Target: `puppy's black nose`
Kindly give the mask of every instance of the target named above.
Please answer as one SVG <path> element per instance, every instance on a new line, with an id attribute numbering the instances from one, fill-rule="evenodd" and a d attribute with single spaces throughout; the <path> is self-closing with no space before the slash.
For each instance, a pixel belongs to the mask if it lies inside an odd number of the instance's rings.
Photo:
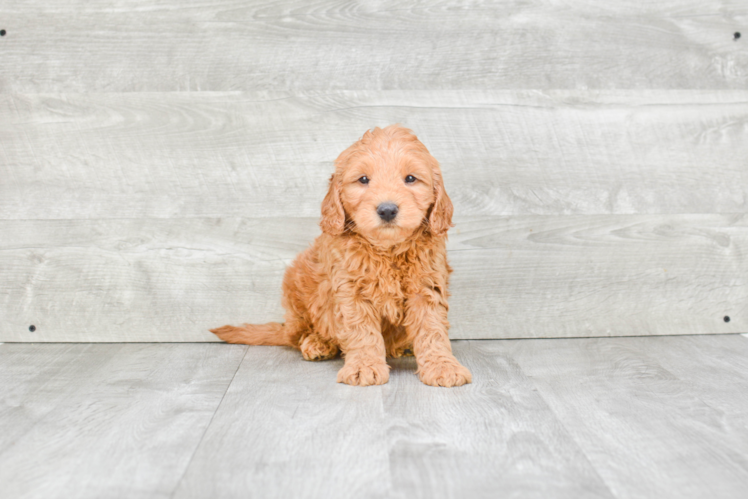
<path id="1" fill-rule="evenodd" d="M 377 212 L 381 219 L 387 222 L 392 221 L 396 216 L 398 212 L 398 207 L 394 203 L 388 202 L 380 204 L 377 208 Z"/>

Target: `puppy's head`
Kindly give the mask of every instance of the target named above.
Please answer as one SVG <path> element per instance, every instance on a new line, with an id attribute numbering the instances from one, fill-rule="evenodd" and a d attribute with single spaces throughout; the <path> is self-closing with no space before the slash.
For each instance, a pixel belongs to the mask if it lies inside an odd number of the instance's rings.
<path id="1" fill-rule="evenodd" d="M 337 169 L 330 180 L 329 190 L 323 202 L 321 226 L 324 232 L 337 236 L 347 230 L 354 231 L 362 235 L 374 245 L 388 247 L 404 241 L 422 225 L 431 233 L 438 236 L 444 235 L 451 226 L 453 206 L 444 189 L 440 168 L 436 160 L 410 130 L 398 125 L 392 125 L 383 129 L 377 128 L 366 132 L 362 138 L 340 154 L 335 163 Z"/>

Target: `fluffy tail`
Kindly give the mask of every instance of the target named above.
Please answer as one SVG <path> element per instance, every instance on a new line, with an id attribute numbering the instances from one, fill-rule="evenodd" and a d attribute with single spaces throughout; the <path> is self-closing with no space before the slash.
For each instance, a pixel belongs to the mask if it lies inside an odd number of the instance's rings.
<path id="1" fill-rule="evenodd" d="M 291 334 L 284 329 L 284 324 L 272 322 L 265 324 L 245 324 L 241 326 L 231 326 L 229 325 L 209 330 L 227 343 L 241 344 L 273 346 L 283 346 L 298 347 L 293 341 Z"/>

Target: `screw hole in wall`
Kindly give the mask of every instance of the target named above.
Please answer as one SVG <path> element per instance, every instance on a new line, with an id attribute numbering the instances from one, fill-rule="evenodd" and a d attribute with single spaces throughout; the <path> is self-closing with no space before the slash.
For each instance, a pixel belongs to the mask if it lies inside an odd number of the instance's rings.
<path id="1" fill-rule="evenodd" d="M 0 36 L 5 36 L 6 34 L 6 30 L 2 29 L 0 29 Z"/>
<path id="2" fill-rule="evenodd" d="M 734 40 L 737 40 L 741 38 L 741 33 L 739 32 L 735 32 L 734 35 Z"/>
<path id="3" fill-rule="evenodd" d="M 35 325 L 30 325 L 29 327 L 29 331 L 32 332 L 34 332 L 36 329 Z"/>
<path id="4" fill-rule="evenodd" d="M 725 315 L 723 319 L 725 323 L 729 323 L 730 321 L 730 317 Z"/>

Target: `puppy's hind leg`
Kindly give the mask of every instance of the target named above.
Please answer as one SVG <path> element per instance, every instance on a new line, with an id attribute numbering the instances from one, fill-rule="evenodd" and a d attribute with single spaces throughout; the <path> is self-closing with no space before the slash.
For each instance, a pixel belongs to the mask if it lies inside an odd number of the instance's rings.
<path id="1" fill-rule="evenodd" d="M 413 351 L 413 345 L 412 340 L 407 337 L 407 333 L 405 327 L 401 326 L 395 326 L 383 319 L 382 329 L 382 333 L 385 343 L 388 356 L 394 358 L 410 357 L 414 356 Z"/>
<path id="2" fill-rule="evenodd" d="M 303 338 L 300 345 L 300 349 L 305 360 L 310 361 L 320 361 L 335 358 L 339 352 L 339 348 L 334 342 L 324 339 L 317 333 L 313 332 Z"/>

